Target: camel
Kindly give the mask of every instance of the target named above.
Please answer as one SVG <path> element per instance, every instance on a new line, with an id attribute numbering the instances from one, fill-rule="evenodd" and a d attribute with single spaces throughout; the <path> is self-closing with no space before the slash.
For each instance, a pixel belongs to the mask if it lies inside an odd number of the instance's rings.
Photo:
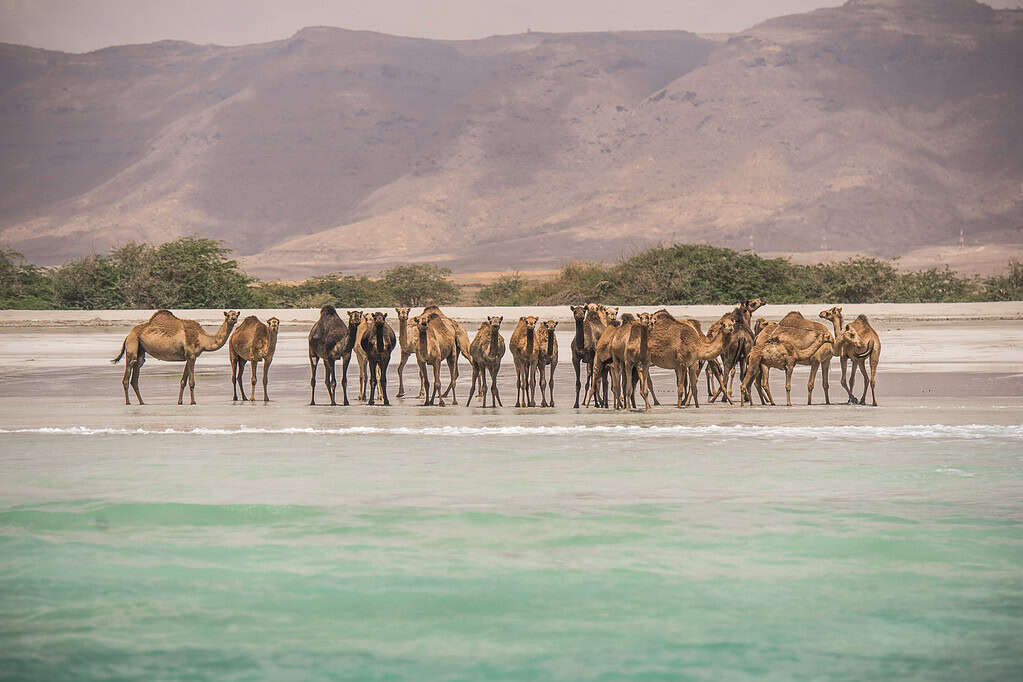
<path id="1" fill-rule="evenodd" d="M 539 351 L 536 341 L 536 325 L 538 318 L 534 316 L 522 316 L 519 320 L 509 340 L 509 345 L 516 369 L 517 397 L 515 407 L 535 407 L 535 371 L 537 366 Z"/>
<path id="2" fill-rule="evenodd" d="M 140 405 L 145 404 L 141 397 L 138 384 L 139 375 L 147 353 L 160 360 L 172 362 L 184 362 L 185 366 L 180 383 L 178 405 L 183 404 L 183 392 L 187 381 L 190 391 L 190 404 L 196 404 L 194 389 L 195 381 L 194 369 L 196 360 L 202 352 L 218 350 L 225 344 L 239 317 L 239 311 L 224 311 L 225 320 L 213 335 L 208 334 L 196 321 L 180 319 L 168 310 L 157 310 L 148 321 L 134 327 L 123 341 L 120 353 L 111 362 L 116 364 L 124 355 L 126 364 L 122 382 L 124 390 L 126 405 L 130 405 L 128 389 L 129 382 L 137 397 Z"/>
<path id="3" fill-rule="evenodd" d="M 542 322 L 537 334 L 537 343 L 538 349 L 537 366 L 539 373 L 541 396 L 541 407 L 554 407 L 554 375 L 558 360 L 558 346 L 555 332 L 558 322 L 551 320 Z M 549 392 L 550 400 L 546 400 L 548 384 L 550 388 Z M 545 368 L 549 367 L 549 381 Z"/>
<path id="4" fill-rule="evenodd" d="M 862 346 L 846 344 L 844 337 L 842 311 L 842 307 L 834 307 L 819 313 L 819 317 L 833 321 L 836 340 L 834 354 L 840 358 L 842 376 L 840 385 L 847 390 L 849 404 L 864 404 L 868 379 L 865 364 L 865 357 L 870 357 L 871 372 L 869 380 L 873 406 L 877 406 L 875 390 L 876 370 L 881 350 L 881 345 L 879 337 L 864 314 L 860 315 L 846 327 L 852 327 L 860 339 L 865 342 Z M 864 390 L 862 398 L 857 401 L 852 390 L 857 366 L 864 376 Z M 846 373 L 848 359 L 853 361 L 852 374 L 847 384 Z M 867 356 L 860 357 L 860 353 L 864 352 L 867 348 L 871 349 Z"/>
<path id="5" fill-rule="evenodd" d="M 736 366 L 739 368 L 739 376 L 742 377 L 748 366 L 746 359 L 754 343 L 754 336 L 752 332 L 751 319 L 752 313 L 764 305 L 766 301 L 760 297 L 755 299 L 747 299 L 738 304 L 736 308 L 723 316 L 715 325 L 719 324 L 727 318 L 735 324 L 735 331 L 731 334 L 729 342 L 721 355 L 722 367 L 722 372 L 725 378 L 725 384 L 709 398 L 709 402 L 713 402 L 719 397 L 726 397 L 730 403 Z M 709 334 L 713 334 L 716 326 L 712 325 Z M 708 378 L 708 392 L 710 387 Z"/>
<path id="6" fill-rule="evenodd" d="M 343 405 L 350 405 L 347 395 L 347 373 L 357 329 L 362 321 L 362 313 L 358 311 L 349 311 L 349 321 L 347 325 L 341 320 L 333 306 L 327 305 L 321 308 L 320 317 L 310 330 L 308 341 L 308 352 L 311 369 L 311 394 L 310 405 L 315 405 L 315 387 L 317 367 L 320 360 L 324 361 L 324 381 L 330 397 L 330 406 L 336 406 L 336 380 L 335 363 L 338 358 L 343 360 L 342 376 Z"/>
<path id="7" fill-rule="evenodd" d="M 497 383 L 497 377 L 505 350 L 505 342 L 499 333 L 500 327 L 503 322 L 503 316 L 488 317 L 485 322 L 481 324 L 475 337 L 470 346 L 470 351 L 473 374 L 472 384 L 467 402 L 470 404 L 479 380 L 480 392 L 484 407 L 486 407 L 486 396 L 487 392 L 486 373 L 490 372 L 491 379 L 492 407 L 503 406 L 500 399 Z"/>
<path id="8" fill-rule="evenodd" d="M 752 399 L 749 386 L 755 382 L 763 404 L 765 387 L 771 404 L 775 405 L 768 386 L 762 387 L 759 376 L 769 367 L 786 370 L 786 386 L 787 406 L 791 406 L 791 375 L 797 362 L 806 361 L 812 357 L 825 345 L 831 342 L 830 333 L 817 330 L 814 334 L 814 341 L 808 346 L 802 349 L 795 348 L 792 343 L 781 336 L 773 336 L 763 342 L 758 342 L 750 352 L 748 369 L 742 381 L 740 400 L 742 406 L 747 399 L 752 407 Z"/>
<path id="9" fill-rule="evenodd" d="M 415 324 L 417 332 L 416 355 L 421 375 L 425 384 L 425 406 L 433 405 L 436 396 L 441 407 L 445 406 L 444 397 L 448 391 L 442 395 L 440 389 L 440 366 L 442 361 L 447 360 L 451 379 L 449 389 L 452 394 L 452 404 L 458 405 L 454 390 L 457 374 L 456 366 L 459 350 L 456 336 L 438 313 L 434 312 L 415 317 Z M 433 366 L 435 383 L 431 392 L 427 370 L 427 366 Z"/>
<path id="10" fill-rule="evenodd" d="M 621 320 L 609 317 L 607 326 L 603 329 L 595 344 L 592 364 L 591 377 L 588 381 L 589 387 L 584 400 L 584 405 L 589 406 L 592 402 L 595 407 L 609 408 L 607 375 L 613 360 L 611 350 L 613 341 L 624 323 L 635 319 L 630 313 L 624 313 Z M 612 386 L 615 380 L 612 375 Z"/>
<path id="11" fill-rule="evenodd" d="M 399 386 L 397 397 L 402 398 L 405 394 L 403 382 L 403 371 L 409 358 L 415 354 L 418 335 L 409 325 L 409 308 L 395 308 L 398 318 L 398 337 L 401 353 L 398 371 Z M 421 377 L 419 399 L 423 399 L 425 390 Z"/>
<path id="12" fill-rule="evenodd" d="M 364 336 L 369 329 L 370 323 L 370 314 L 360 312 L 361 316 L 361 321 L 356 330 L 354 349 L 359 370 L 359 391 L 357 399 L 365 402 L 367 390 L 369 386 L 368 363 L 368 359 L 362 345 L 362 341 Z"/>
<path id="13" fill-rule="evenodd" d="M 374 405 L 378 380 L 384 406 L 390 405 L 387 393 L 386 371 L 396 343 L 396 338 L 394 332 L 386 322 L 387 313 L 381 312 L 373 312 L 367 331 L 363 334 L 361 342 L 362 349 L 368 363 L 370 387 L 368 405 Z"/>
<path id="14" fill-rule="evenodd" d="M 714 324 L 706 337 L 688 325 L 680 325 L 678 329 L 679 338 L 675 351 L 674 365 L 677 381 L 677 402 L 676 406 L 680 408 L 692 402 L 699 409 L 697 384 L 701 363 L 712 363 L 717 370 L 715 358 L 720 357 L 729 345 L 732 336 L 736 333 L 737 325 L 733 318 L 726 318 Z M 719 382 L 723 384 L 724 373 L 718 375 Z"/>
<path id="15" fill-rule="evenodd" d="M 631 398 L 632 408 L 636 407 L 634 392 L 634 382 L 638 379 L 640 393 L 644 400 L 646 412 L 651 409 L 647 377 L 649 372 L 650 352 L 649 337 L 655 320 L 650 313 L 642 312 L 637 316 L 632 316 L 624 322 L 612 339 L 611 350 L 613 365 L 613 373 L 612 378 L 615 385 L 615 409 L 621 406 L 627 409 Z M 613 380 L 620 376 L 619 382 Z"/>
<path id="16" fill-rule="evenodd" d="M 825 403 L 830 405 L 829 386 L 829 374 L 830 362 L 834 352 L 834 338 L 829 330 L 821 323 L 807 319 L 797 311 L 791 311 L 777 323 L 768 322 L 757 327 L 762 329 L 755 338 L 755 345 L 764 343 L 774 336 L 787 342 L 793 349 L 804 349 L 815 343 L 817 332 L 823 332 L 825 341 L 814 354 L 805 359 L 798 359 L 795 364 L 807 364 L 811 367 L 807 386 L 808 394 L 808 405 L 812 404 L 812 394 L 818 368 L 821 368 L 822 383 L 825 396 Z M 767 371 L 764 371 L 763 383 L 767 383 Z"/>
<path id="17" fill-rule="evenodd" d="M 235 329 L 229 340 L 229 351 L 232 373 L 233 400 L 237 401 L 237 395 L 240 390 L 242 402 L 246 400 L 242 381 L 246 362 L 251 363 L 251 402 L 255 401 L 256 374 L 258 361 L 263 360 L 263 382 L 264 402 L 269 402 L 267 390 L 268 373 L 276 348 L 279 325 L 279 318 L 270 317 L 265 325 L 255 316 L 249 316 Z"/>
<path id="18" fill-rule="evenodd" d="M 676 358 L 681 326 L 687 325 L 702 337 L 700 322 L 694 319 L 678 320 L 665 309 L 661 309 L 652 314 L 654 322 L 650 332 L 650 358 L 649 365 L 667 369 L 679 369 Z M 708 382 L 712 372 L 720 384 L 723 380 L 720 367 L 714 357 L 707 361 Z M 688 370 L 681 373 L 676 372 L 676 383 L 686 386 L 686 397 L 683 402 L 688 403 L 689 381 Z M 653 388 L 653 384 L 648 370 L 646 380 L 655 406 L 660 405 Z"/>
<path id="19" fill-rule="evenodd" d="M 586 385 L 582 395 L 588 394 L 593 372 L 593 358 L 596 343 L 611 320 L 615 319 L 619 308 L 610 308 L 601 304 L 590 303 L 583 306 L 571 306 L 575 323 L 575 334 L 571 345 L 573 366 L 576 374 L 576 397 L 574 408 L 578 408 L 580 391 L 583 387 L 581 380 L 581 365 L 586 364 Z"/>

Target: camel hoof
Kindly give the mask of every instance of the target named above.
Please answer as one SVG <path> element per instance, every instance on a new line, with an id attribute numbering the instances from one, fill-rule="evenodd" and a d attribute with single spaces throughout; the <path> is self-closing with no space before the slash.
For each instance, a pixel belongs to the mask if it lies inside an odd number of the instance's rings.
<path id="1" fill-rule="evenodd" d="M 446 405 L 446 404 L 442 397 L 439 401 L 439 406 L 441 407 L 445 407 Z"/>

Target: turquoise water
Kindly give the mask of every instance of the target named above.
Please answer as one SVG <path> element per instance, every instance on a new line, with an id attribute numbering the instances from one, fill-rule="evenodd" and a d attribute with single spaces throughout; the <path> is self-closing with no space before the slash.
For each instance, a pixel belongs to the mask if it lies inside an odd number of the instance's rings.
<path id="1" fill-rule="evenodd" d="M 375 680 L 947 679 L 1021 679 L 1023 661 L 1023 428 L 1010 426 L 882 427 L 706 427 L 684 428 L 509 427 L 475 428 L 201 429 L 166 433 L 91 429 L 34 429 L 0 432 L 0 676 L 5 679 Z"/>

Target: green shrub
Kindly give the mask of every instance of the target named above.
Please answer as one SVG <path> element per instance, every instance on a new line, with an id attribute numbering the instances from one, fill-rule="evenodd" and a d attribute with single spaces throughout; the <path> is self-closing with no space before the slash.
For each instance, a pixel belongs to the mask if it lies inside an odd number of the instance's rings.
<path id="1" fill-rule="evenodd" d="M 9 309 L 49 309 L 55 307 L 52 284 L 49 273 L 40 267 L 26 263 L 22 254 L 14 251 L 0 249 L 0 308 Z"/>
<path id="2" fill-rule="evenodd" d="M 991 301 L 1023 301 L 1023 263 L 1011 261 L 1008 270 L 1005 274 L 986 278 L 983 283 L 982 300 Z"/>
<path id="3" fill-rule="evenodd" d="M 454 303 L 458 298 L 459 288 L 449 278 L 452 272 L 449 268 L 428 264 L 410 264 L 393 267 L 383 273 L 382 282 L 390 294 L 390 304 L 399 306 L 416 307 L 434 304 L 438 305 Z"/>

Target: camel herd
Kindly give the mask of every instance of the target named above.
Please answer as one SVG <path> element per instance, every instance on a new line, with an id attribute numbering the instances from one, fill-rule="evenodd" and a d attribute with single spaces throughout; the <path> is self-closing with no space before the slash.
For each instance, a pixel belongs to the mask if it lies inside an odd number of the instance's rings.
<path id="1" fill-rule="evenodd" d="M 740 386 L 740 405 L 751 404 L 754 387 L 762 404 L 775 405 L 767 378 L 771 367 L 786 372 L 786 405 L 791 405 L 791 375 L 796 364 L 810 365 L 807 404 L 811 404 L 818 368 L 821 372 L 825 403 L 830 404 L 828 376 L 832 358 L 840 358 L 842 382 L 850 403 L 864 404 L 868 385 L 876 407 L 875 379 L 881 348 L 880 338 L 863 314 L 845 325 L 840 306 L 821 311 L 818 317 L 830 321 L 834 330 L 793 310 L 778 321 L 752 320 L 752 315 L 765 301 L 745 300 L 712 324 L 705 335 L 697 319 L 676 319 L 666 310 L 618 315 L 619 308 L 592 303 L 571 307 L 575 328 L 570 350 L 575 374 L 575 409 L 581 405 L 619 409 L 637 408 L 637 389 L 646 409 L 658 404 L 650 373 L 651 366 L 675 371 L 677 407 L 699 406 L 698 377 L 705 372 L 708 400 L 731 402 L 736 376 Z M 314 406 L 318 365 L 323 361 L 324 383 L 332 406 L 337 404 L 336 361 L 341 360 L 341 403 L 348 406 L 347 373 L 353 352 L 359 365 L 359 400 L 389 405 L 387 369 L 396 346 L 400 351 L 397 398 L 405 396 L 403 369 L 413 355 L 419 367 L 420 387 L 418 398 L 426 405 L 445 405 L 445 397 L 455 406 L 459 355 L 469 362 L 472 372 L 467 405 L 477 393 L 484 407 L 503 406 L 496 381 L 506 350 L 510 351 L 516 374 L 516 407 L 535 407 L 538 377 L 541 407 L 555 406 L 554 379 L 558 360 L 557 321 L 521 316 L 506 343 L 501 331 L 503 316 L 487 317 L 471 342 L 462 326 L 433 305 L 411 319 L 409 308 L 397 308 L 398 334 L 387 322 L 388 313 L 351 310 L 344 321 L 333 306 L 326 305 L 308 334 L 311 402 Z M 268 402 L 268 373 L 276 348 L 280 320 L 271 317 L 266 323 L 251 315 L 238 324 L 239 311 L 225 311 L 222 326 L 212 335 L 193 320 L 180 319 L 165 309 L 130 330 L 114 363 L 125 357 L 123 384 L 126 405 L 130 404 L 129 385 L 142 405 L 138 376 L 148 354 L 163 361 L 185 362 L 177 403 L 182 404 L 186 384 L 195 405 L 195 361 L 202 352 L 229 346 L 234 400 L 255 400 L 258 363 L 263 362 L 263 399 Z M 853 392 L 857 370 L 863 376 L 863 394 L 857 399 Z M 250 395 L 246 396 L 243 384 L 246 363 L 251 365 Z M 448 381 L 442 392 L 441 366 L 447 364 Z"/>

